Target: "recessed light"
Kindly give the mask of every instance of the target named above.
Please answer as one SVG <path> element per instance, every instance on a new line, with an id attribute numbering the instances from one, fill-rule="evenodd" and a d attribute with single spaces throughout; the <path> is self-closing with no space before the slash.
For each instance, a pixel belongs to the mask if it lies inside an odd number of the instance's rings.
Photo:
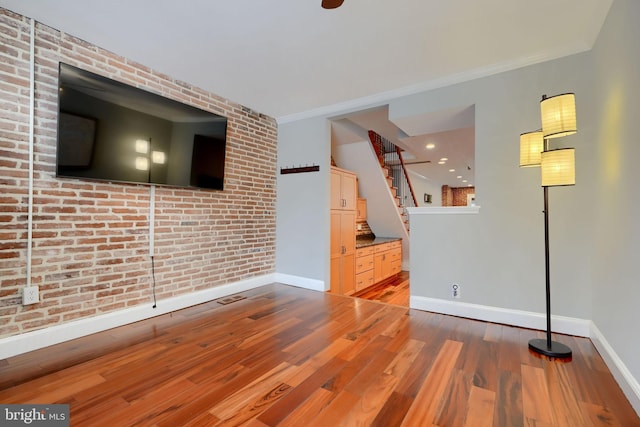
<path id="1" fill-rule="evenodd" d="M 431 150 L 435 148 L 435 144 L 433 143 L 430 143 L 426 144 L 426 149 L 427 149 Z"/>
<path id="2" fill-rule="evenodd" d="M 449 169 L 449 172 L 455 172 L 455 169 Z"/>
<path id="3" fill-rule="evenodd" d="M 443 165 L 445 164 L 445 161 L 442 161 L 442 160 L 438 162 L 438 164 Z"/>
<path id="4" fill-rule="evenodd" d="M 473 187 L 473 185 L 472 184 L 468 184 L 468 187 Z"/>
<path id="5" fill-rule="evenodd" d="M 458 174 L 457 179 L 461 179 L 463 177 L 459 175 Z"/>
<path id="6" fill-rule="evenodd" d="M 448 158 L 444 157 L 439 160 L 443 162 L 449 161 L 448 160 Z"/>
<path id="7" fill-rule="evenodd" d="M 464 180 L 461 182 L 466 183 L 468 182 L 468 180 Z"/>

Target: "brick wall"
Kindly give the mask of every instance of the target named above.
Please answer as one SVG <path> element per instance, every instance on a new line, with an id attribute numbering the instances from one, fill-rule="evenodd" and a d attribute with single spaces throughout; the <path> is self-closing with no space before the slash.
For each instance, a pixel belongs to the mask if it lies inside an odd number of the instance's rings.
<path id="1" fill-rule="evenodd" d="M 442 188 L 442 206 L 467 206 L 467 194 L 475 194 L 475 187 L 450 187 L 445 184 Z"/>
<path id="2" fill-rule="evenodd" d="M 57 69 L 60 61 L 217 113 L 228 118 L 225 188 L 224 192 L 157 187 L 155 201 L 155 265 L 157 300 L 274 272 L 275 268 L 275 202 L 277 125 L 273 119 L 133 62 L 39 23 L 36 24 L 35 51 L 35 101 L 32 284 L 40 286 L 40 304 L 21 306 L 20 289 L 26 284 L 28 197 L 30 20 L 0 8 L 0 237 L 0 338 L 151 302 L 151 264 L 149 254 L 149 186 L 105 183 L 55 178 L 57 111 Z"/>

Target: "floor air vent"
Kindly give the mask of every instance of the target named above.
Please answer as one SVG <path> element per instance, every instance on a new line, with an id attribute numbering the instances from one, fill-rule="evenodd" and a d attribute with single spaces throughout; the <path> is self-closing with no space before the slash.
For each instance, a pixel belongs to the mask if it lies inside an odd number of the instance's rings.
<path id="1" fill-rule="evenodd" d="M 246 299 L 246 296 L 238 295 L 233 295 L 225 297 L 215 300 L 215 301 L 220 304 L 225 305 L 245 299 Z"/>

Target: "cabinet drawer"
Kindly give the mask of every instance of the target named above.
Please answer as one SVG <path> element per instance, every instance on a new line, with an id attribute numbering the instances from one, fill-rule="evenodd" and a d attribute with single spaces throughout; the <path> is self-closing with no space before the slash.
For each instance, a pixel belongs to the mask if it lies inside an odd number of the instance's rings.
<path id="1" fill-rule="evenodd" d="M 374 274 L 373 270 L 369 270 L 356 275 L 356 291 L 359 291 L 366 288 L 366 287 L 371 286 L 374 282 Z"/>
<path id="2" fill-rule="evenodd" d="M 372 255 L 374 252 L 374 246 L 368 246 L 356 250 L 356 257 L 363 257 L 368 255 Z"/>
<path id="3" fill-rule="evenodd" d="M 396 260 L 401 260 L 402 256 L 402 254 L 401 249 L 397 248 L 396 248 L 389 251 L 389 255 L 388 255 L 391 259 L 392 262 Z"/>
<path id="4" fill-rule="evenodd" d="M 374 246 L 375 249 L 375 253 L 378 253 L 387 251 L 390 249 L 391 249 L 390 243 L 382 243 L 384 244 L 379 244 Z"/>
<path id="5" fill-rule="evenodd" d="M 396 274 L 401 272 L 402 270 L 402 262 L 400 258 L 399 260 L 395 260 L 391 262 L 391 274 Z"/>
<path id="6" fill-rule="evenodd" d="M 373 256 L 374 258 L 373 253 L 372 255 L 368 255 L 363 257 L 356 257 L 356 265 L 355 270 L 356 274 L 362 273 L 362 272 L 373 269 L 374 261 Z"/>
<path id="7" fill-rule="evenodd" d="M 403 241 L 399 240 L 390 243 L 391 248 L 401 248 L 402 246 L 402 242 Z"/>

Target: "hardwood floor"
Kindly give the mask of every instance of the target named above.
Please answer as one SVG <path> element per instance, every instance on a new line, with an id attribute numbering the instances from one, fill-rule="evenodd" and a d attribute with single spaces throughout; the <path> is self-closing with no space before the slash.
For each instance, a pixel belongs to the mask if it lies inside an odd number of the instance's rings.
<path id="1" fill-rule="evenodd" d="M 384 303 L 409 307 L 410 290 L 409 285 L 409 272 L 403 270 L 402 272 L 385 280 L 380 283 L 363 290 L 353 295 L 353 296 L 373 301 L 378 301 Z"/>
<path id="2" fill-rule="evenodd" d="M 226 305 L 211 302 L 19 356 L 0 362 L 0 403 L 69 403 L 72 426 L 188 426 L 197 425 L 302 426 L 366 425 L 387 426 L 640 426 L 639 420 L 589 339 L 564 336 L 553 337 L 571 346 L 575 355 L 570 362 L 551 361 L 527 351 L 527 340 L 543 336 L 540 332 L 412 310 L 405 307 L 311 291 L 275 283 L 242 293 L 245 298 Z"/>

